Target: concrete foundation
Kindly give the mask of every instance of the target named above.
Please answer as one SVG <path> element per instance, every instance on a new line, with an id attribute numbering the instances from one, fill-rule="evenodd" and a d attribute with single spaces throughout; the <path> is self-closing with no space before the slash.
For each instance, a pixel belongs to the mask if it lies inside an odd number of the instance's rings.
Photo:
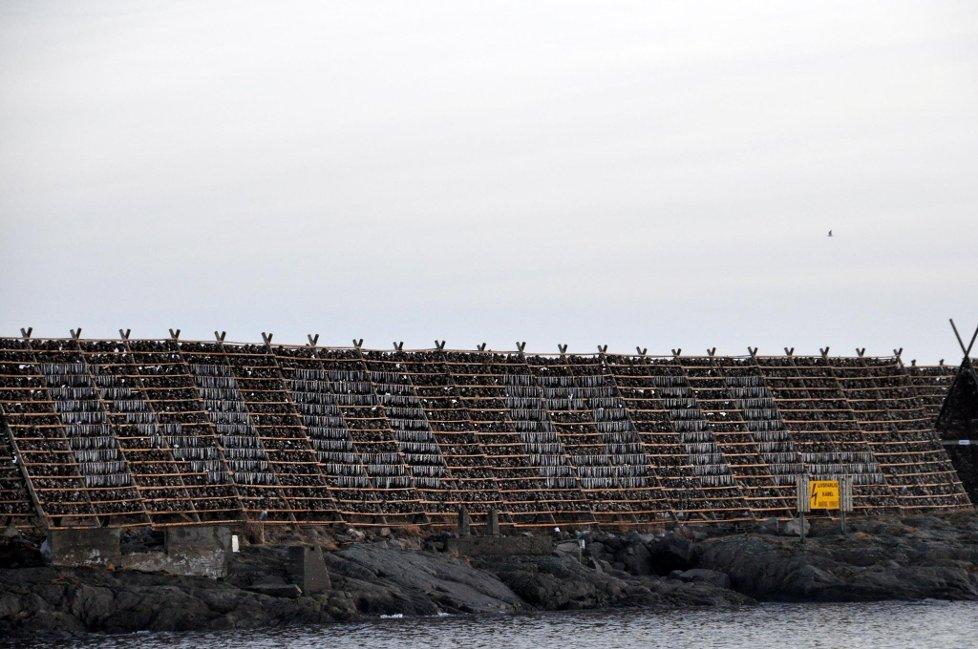
<path id="1" fill-rule="evenodd" d="M 279 545 L 277 546 L 247 546 L 239 553 L 230 556 L 228 563 L 228 573 L 232 581 L 242 587 L 268 594 L 275 592 L 287 597 L 289 592 L 296 592 L 302 595 L 313 595 L 330 591 L 332 585 L 320 547 L 295 545 L 289 546 Z"/>
<path id="2" fill-rule="evenodd" d="M 552 540 L 546 537 L 526 536 L 480 536 L 449 539 L 445 541 L 445 550 L 457 556 L 507 556 L 530 555 L 550 555 L 554 550 L 554 544 Z"/>
<path id="3" fill-rule="evenodd" d="M 208 525 L 206 526 L 174 527 L 165 529 L 164 546 L 166 553 L 173 556 L 184 555 L 190 553 L 207 552 L 218 550 L 225 552 L 231 551 L 232 539 L 231 529 L 223 526 Z"/>
<path id="4" fill-rule="evenodd" d="M 175 575 L 190 576 L 202 576 L 214 579 L 224 577 L 227 572 L 227 558 L 232 549 L 232 535 L 229 528 L 221 526 L 168 527 L 164 533 L 164 551 L 135 552 L 117 557 L 112 562 L 117 568 L 147 572 L 162 572 Z"/>
<path id="5" fill-rule="evenodd" d="M 290 568 L 292 583 L 300 587 L 303 594 L 309 595 L 326 592 L 331 589 L 331 581 L 325 565 L 321 548 L 312 546 L 294 546 L 289 548 Z"/>
<path id="6" fill-rule="evenodd" d="M 200 576 L 216 579 L 224 577 L 227 573 L 226 559 L 227 555 L 222 549 L 206 551 L 199 551 L 186 554 L 169 554 L 162 552 L 141 552 L 123 555 L 116 564 L 117 568 L 147 572 L 161 572 L 169 574 L 184 576 Z"/>
<path id="7" fill-rule="evenodd" d="M 89 565 L 104 565 L 117 562 L 121 558 L 120 541 L 120 530 L 109 528 L 78 528 L 80 529 L 50 530 L 47 539 L 50 550 L 52 564 L 68 566 Z"/>

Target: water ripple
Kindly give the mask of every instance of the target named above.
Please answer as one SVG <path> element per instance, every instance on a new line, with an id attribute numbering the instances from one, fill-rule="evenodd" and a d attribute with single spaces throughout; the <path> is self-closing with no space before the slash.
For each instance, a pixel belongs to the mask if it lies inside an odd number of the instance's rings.
<path id="1" fill-rule="evenodd" d="M 451 617 L 388 619 L 360 623 L 278 629 L 182 633 L 142 633 L 110 636 L 96 635 L 73 638 L 73 646 L 118 649 L 167 649 L 232 647 L 242 649 L 289 646 L 298 649 L 402 649 L 409 648 L 524 649 L 572 649 L 578 647 L 608 649 L 684 649 L 780 647 L 791 649 L 858 647 L 885 649 L 918 646 L 940 649 L 978 646 L 978 603 L 926 601 L 849 604 L 770 604 L 732 609 L 661 612 L 631 611 L 570 612 L 498 617 Z M 38 648 L 53 646 L 49 639 L 25 646 Z"/>

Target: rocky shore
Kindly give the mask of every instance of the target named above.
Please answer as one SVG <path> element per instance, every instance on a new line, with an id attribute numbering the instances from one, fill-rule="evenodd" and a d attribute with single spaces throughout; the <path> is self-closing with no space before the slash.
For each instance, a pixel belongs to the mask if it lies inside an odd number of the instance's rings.
<path id="1" fill-rule="evenodd" d="M 978 514 L 854 521 L 845 537 L 821 520 L 805 544 L 773 523 L 751 530 L 688 528 L 649 534 L 592 532 L 584 535 L 584 551 L 567 551 L 565 542 L 551 555 L 457 558 L 439 550 L 437 541 L 413 538 L 341 536 L 322 542 L 330 583 L 329 591 L 311 596 L 290 583 L 281 557 L 272 548 L 245 548 L 232 559 L 226 578 L 180 577 L 157 573 L 47 566 L 34 543 L 8 535 L 0 545 L 0 633 L 219 629 L 356 620 L 381 615 L 492 614 L 526 611 L 629 607 L 668 608 L 747 605 L 759 601 L 842 601 L 931 598 L 978 601 Z"/>

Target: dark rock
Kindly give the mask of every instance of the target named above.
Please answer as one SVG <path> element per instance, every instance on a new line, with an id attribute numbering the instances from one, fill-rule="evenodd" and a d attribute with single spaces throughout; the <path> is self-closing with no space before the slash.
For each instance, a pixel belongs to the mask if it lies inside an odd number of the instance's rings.
<path id="1" fill-rule="evenodd" d="M 897 537 L 875 535 L 859 532 L 848 537 L 839 535 L 809 539 L 803 546 L 798 540 L 764 536 L 738 535 L 710 540 L 698 547 L 698 560 L 700 567 L 727 573 L 734 589 L 759 599 L 809 601 L 845 601 L 930 598 L 968 600 L 978 600 L 978 575 L 971 560 L 973 545 L 960 539 L 954 542 L 930 541 L 929 532 L 910 531 L 891 522 L 879 521 L 870 526 L 876 529 L 902 531 Z"/>
<path id="2" fill-rule="evenodd" d="M 678 582 L 669 582 L 653 577 L 637 577 L 622 571 L 608 570 L 597 572 L 566 556 L 512 557 L 485 568 L 494 572 L 522 598 L 534 606 L 552 610 L 579 609 L 631 606 L 687 606 L 694 605 L 743 603 L 750 600 L 738 594 L 706 584 L 685 584 Z"/>
<path id="3" fill-rule="evenodd" d="M 432 615 L 439 613 L 507 613 L 531 609 L 575 609 L 636 606 L 655 608 L 744 604 L 754 600 L 838 601 L 934 598 L 978 601 L 978 518 L 973 513 L 948 516 L 853 521 L 851 535 L 823 530 L 803 544 L 796 538 L 726 529 L 675 530 L 659 535 L 587 533 L 583 561 L 567 554 L 480 557 L 470 564 L 443 554 L 408 549 L 419 543 L 394 536 L 377 543 L 355 544 L 321 555 L 328 574 L 329 589 L 314 595 L 296 583 L 295 560 L 300 549 L 304 560 L 320 554 L 298 547 L 246 547 L 230 560 L 228 577 L 220 580 L 102 569 L 35 566 L 0 569 L 0 634 L 41 630 L 65 632 L 218 629 L 346 621 L 379 614 Z M 1 542 L 10 556 L 37 557 L 37 543 L 11 534 Z M 345 533 L 336 533 L 328 541 L 342 544 Z"/>
<path id="4" fill-rule="evenodd" d="M 558 610 L 603 607 L 622 599 L 625 594 L 625 582 L 613 576 L 589 571 L 575 559 L 565 556 L 550 556 L 546 557 L 523 557 L 502 559 L 499 566 L 484 566 L 495 571 L 499 578 L 524 600 L 534 606 Z"/>
<path id="5" fill-rule="evenodd" d="M 775 517 L 771 517 L 764 520 L 759 527 L 759 532 L 766 534 L 780 534 L 782 525 L 781 521 Z"/>
<path id="6" fill-rule="evenodd" d="M 601 560 L 608 561 L 614 558 L 614 551 L 606 545 L 600 541 L 590 541 L 586 543 L 585 554 Z"/>
<path id="7" fill-rule="evenodd" d="M 292 584 L 276 584 L 254 584 L 247 587 L 247 590 L 274 597 L 281 597 L 295 599 L 302 595 L 302 590 L 298 585 Z"/>
<path id="8" fill-rule="evenodd" d="M 0 538 L 0 569 L 34 567 L 44 565 L 45 559 L 40 550 L 39 545 L 17 534 L 11 534 Z"/>
<path id="9" fill-rule="evenodd" d="M 495 577 L 448 556 L 412 551 L 397 550 L 374 544 L 352 546 L 339 552 L 324 555 L 331 572 L 359 582 L 360 587 L 366 589 L 371 584 L 383 585 L 390 593 L 406 601 L 427 601 L 425 605 L 431 613 L 444 612 L 488 613 L 512 612 L 523 608 L 523 604 L 515 594 Z M 409 613 L 409 610 L 391 610 L 384 613 Z"/>
<path id="10" fill-rule="evenodd" d="M 727 574 L 712 570 L 699 568 L 682 571 L 674 571 L 669 577 L 688 582 L 703 582 L 712 584 L 720 588 L 727 589 L 731 588 L 731 582 L 730 578 Z"/>
<path id="11" fill-rule="evenodd" d="M 582 552 L 580 544 L 577 540 L 560 541 L 554 546 L 554 550 L 557 554 L 570 556 L 574 558 L 578 561 L 582 561 Z"/>
<path id="12" fill-rule="evenodd" d="M 807 519 L 795 518 L 786 522 L 781 526 L 780 533 L 787 536 L 801 536 L 802 534 L 809 535 L 811 531 L 811 522 Z"/>
<path id="13" fill-rule="evenodd" d="M 649 554 L 649 563 L 651 571 L 658 575 L 667 575 L 675 570 L 684 570 L 696 567 L 693 542 L 675 533 L 669 533 L 652 541 L 647 547 Z"/>
<path id="14" fill-rule="evenodd" d="M 638 539 L 636 539 L 627 545 L 619 555 L 620 561 L 627 572 L 634 575 L 648 575 L 653 574 L 652 562 L 653 563 L 652 555 L 646 545 Z"/>

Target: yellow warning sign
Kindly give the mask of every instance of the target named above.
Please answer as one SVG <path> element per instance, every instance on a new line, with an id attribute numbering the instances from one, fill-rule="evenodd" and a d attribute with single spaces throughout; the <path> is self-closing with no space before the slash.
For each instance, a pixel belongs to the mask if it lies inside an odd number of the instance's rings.
<path id="1" fill-rule="evenodd" d="M 809 500 L 811 509 L 834 510 L 840 509 L 840 490 L 839 481 L 835 480 L 818 480 L 816 481 L 809 481 Z"/>

